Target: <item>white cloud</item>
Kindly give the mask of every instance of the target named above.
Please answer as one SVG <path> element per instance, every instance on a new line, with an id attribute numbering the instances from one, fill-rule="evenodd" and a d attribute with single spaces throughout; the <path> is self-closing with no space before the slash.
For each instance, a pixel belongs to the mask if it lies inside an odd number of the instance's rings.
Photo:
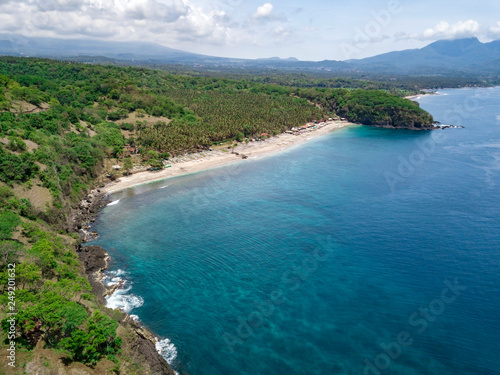
<path id="1" fill-rule="evenodd" d="M 448 22 L 442 21 L 432 28 L 426 29 L 423 33 L 419 34 L 413 34 L 409 36 L 412 38 L 422 40 L 454 39 L 459 38 L 472 37 L 477 35 L 479 31 L 479 23 L 474 20 L 468 20 L 464 22 L 460 21 L 454 24 L 449 24 Z"/>
<path id="2" fill-rule="evenodd" d="M 284 42 L 293 36 L 293 30 L 290 28 L 286 28 L 282 26 L 279 26 L 272 30 L 272 34 L 275 38 L 275 42 L 281 43 Z"/>
<path id="3" fill-rule="evenodd" d="M 495 25 L 490 27 L 488 30 L 488 36 L 491 38 L 496 39 L 500 38 L 500 21 L 495 24 Z"/>
<path id="4" fill-rule="evenodd" d="M 186 0 L 120 0 L 19 0 L 15 2 L 7 1 L 0 1 L 0 32 L 10 32 L 30 36 L 65 37 L 104 37 L 113 40 L 143 40 L 154 41 L 178 48 L 184 46 L 186 41 L 201 41 L 206 44 L 218 45 L 236 43 L 236 40 L 230 40 L 236 35 L 230 28 L 239 26 L 230 24 L 228 15 L 222 11 L 205 9 L 191 5 Z"/>
<path id="5" fill-rule="evenodd" d="M 255 18 L 268 18 L 270 17 L 272 12 L 273 12 L 274 6 L 270 3 L 266 3 L 261 6 L 258 7 L 256 13 L 252 16 Z"/>

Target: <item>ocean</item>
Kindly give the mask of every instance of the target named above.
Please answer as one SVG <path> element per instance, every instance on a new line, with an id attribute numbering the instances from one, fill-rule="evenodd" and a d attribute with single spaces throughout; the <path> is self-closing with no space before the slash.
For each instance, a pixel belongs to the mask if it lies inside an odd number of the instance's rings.
<path id="1" fill-rule="evenodd" d="M 107 284 L 124 282 L 126 286 L 108 299 L 108 306 L 123 308 L 162 339 L 157 346 L 179 374 L 201 375 L 312 374 L 393 374 L 404 375 L 429 374 L 500 374 L 500 144 L 500 87 L 440 90 L 439 94 L 419 98 L 420 105 L 444 124 L 461 125 L 465 128 L 419 132 L 356 126 L 345 128 L 270 157 L 262 158 L 140 186 L 114 194 L 93 227 L 101 234 L 93 244 L 106 248 L 112 259 L 106 278 Z"/>

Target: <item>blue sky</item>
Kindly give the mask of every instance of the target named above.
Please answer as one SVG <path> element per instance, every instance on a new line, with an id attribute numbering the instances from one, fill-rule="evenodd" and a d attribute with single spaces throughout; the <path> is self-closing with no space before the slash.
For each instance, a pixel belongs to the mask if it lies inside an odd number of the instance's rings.
<path id="1" fill-rule="evenodd" d="M 169 47 L 216 56 L 252 58 L 279 56 L 283 58 L 292 56 L 304 60 L 345 59 L 366 57 L 394 50 L 422 47 L 436 40 L 476 36 L 483 42 L 500 38 L 500 1 L 428 0 L 413 1 L 405 0 L 366 1 L 354 0 L 314 0 L 306 1 L 263 0 L 259 1 L 229 0 L 0 0 L 0 32 L 10 32 L 30 36 L 41 36 L 71 38 L 90 38 L 121 41 L 127 40 L 152 41 Z"/>

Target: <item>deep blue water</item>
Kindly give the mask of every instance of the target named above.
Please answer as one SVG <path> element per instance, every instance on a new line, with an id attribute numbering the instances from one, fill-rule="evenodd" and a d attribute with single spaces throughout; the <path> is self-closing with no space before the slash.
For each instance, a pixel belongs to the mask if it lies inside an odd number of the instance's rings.
<path id="1" fill-rule="evenodd" d="M 107 248 L 112 258 L 111 269 L 122 274 L 131 289 L 114 296 L 111 304 L 118 305 L 123 297 L 130 312 L 161 337 L 171 339 L 177 354 L 172 364 L 179 373 L 192 375 L 295 374 L 500 374 L 500 88 L 447 90 L 420 99 L 421 106 L 442 122 L 463 125 L 464 129 L 418 132 L 357 126 L 343 129 L 280 154 L 130 189 L 112 197 L 120 202 L 105 208 L 95 226 L 101 238 L 95 243 Z"/>

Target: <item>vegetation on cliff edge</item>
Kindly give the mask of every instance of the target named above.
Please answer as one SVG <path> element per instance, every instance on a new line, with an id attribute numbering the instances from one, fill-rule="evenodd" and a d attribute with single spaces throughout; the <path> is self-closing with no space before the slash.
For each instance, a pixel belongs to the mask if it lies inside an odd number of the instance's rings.
<path id="1" fill-rule="evenodd" d="M 141 373 L 140 365 L 131 360 L 126 352 L 127 330 L 121 332 L 116 320 L 119 315 L 104 307 L 92 293 L 75 251 L 80 240 L 70 219 L 70 213 L 90 189 L 115 177 L 109 165 L 117 163 L 123 166 L 125 173 L 132 168 L 131 156 L 151 165 L 183 153 L 207 149 L 220 142 L 262 137 L 262 133 L 273 135 L 308 122 L 339 115 L 355 122 L 396 126 L 411 124 L 425 127 L 432 123 L 432 118 L 414 103 L 383 91 L 305 87 L 214 77 L 199 77 L 176 75 L 140 68 L 108 67 L 39 59 L 0 57 L 0 270 L 2 306 L 6 306 L 13 296 L 6 287 L 9 276 L 9 264 L 16 264 L 16 280 L 15 307 L 18 312 L 16 339 L 19 349 L 29 353 L 39 346 L 59 353 L 69 361 L 98 367 L 104 357 L 116 372 Z M 9 329 L 7 311 L 0 311 L 0 318 L 4 340 Z"/>

